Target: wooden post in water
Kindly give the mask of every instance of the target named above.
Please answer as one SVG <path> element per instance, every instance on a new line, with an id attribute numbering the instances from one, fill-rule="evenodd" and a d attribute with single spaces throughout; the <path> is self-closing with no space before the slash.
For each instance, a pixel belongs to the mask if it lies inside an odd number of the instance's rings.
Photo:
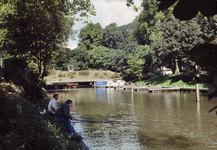
<path id="1" fill-rule="evenodd" d="M 196 86 L 196 102 L 199 102 L 200 101 L 199 94 L 199 87 L 197 83 Z"/>
<path id="2" fill-rule="evenodd" d="M 120 90 L 120 82 L 118 82 L 118 90 Z"/>
<path id="3" fill-rule="evenodd" d="M 185 94 L 185 85 L 183 85 L 183 91 Z"/>
<path id="4" fill-rule="evenodd" d="M 166 87 L 165 83 L 164 86 L 165 87 Z"/>
<path id="5" fill-rule="evenodd" d="M 110 82 L 108 80 L 109 88 L 110 90 Z"/>
<path id="6" fill-rule="evenodd" d="M 102 80 L 101 82 L 101 89 L 102 87 Z"/>
<path id="7" fill-rule="evenodd" d="M 133 94 L 133 83 L 131 81 L 131 91 Z"/>
<path id="8" fill-rule="evenodd" d="M 94 81 L 94 88 L 96 88 L 96 81 Z"/>

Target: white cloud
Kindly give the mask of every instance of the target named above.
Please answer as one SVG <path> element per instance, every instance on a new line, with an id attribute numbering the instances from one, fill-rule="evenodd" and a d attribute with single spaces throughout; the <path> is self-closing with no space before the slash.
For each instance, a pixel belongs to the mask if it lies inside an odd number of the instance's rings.
<path id="1" fill-rule="evenodd" d="M 127 7 L 126 4 L 126 0 L 92 0 L 93 5 L 95 6 L 96 12 L 97 13 L 96 16 L 92 16 L 90 19 L 93 23 L 97 23 L 99 22 L 104 29 L 107 25 L 108 25 L 115 22 L 119 26 L 125 25 L 133 21 L 138 14 L 139 16 L 139 12 L 135 12 L 131 7 Z M 86 24 L 82 24 L 81 22 L 77 22 L 73 28 L 75 30 L 83 28 Z M 69 43 L 69 47 L 73 47 L 73 45 L 77 45 L 77 43 L 79 42 L 70 40 Z M 141 4 L 141 0 L 134 0 L 136 6 L 140 6 Z"/>
<path id="2" fill-rule="evenodd" d="M 127 24 L 133 21 L 135 18 L 139 13 L 132 10 L 132 8 L 126 6 L 126 0 L 119 1 L 115 0 L 108 0 L 110 1 L 102 0 L 94 0 L 93 3 L 96 9 L 97 15 L 90 18 L 94 23 L 100 22 L 103 28 L 111 23 L 112 23 L 116 22 L 118 25 L 119 26 Z M 140 0 L 135 0 L 136 4 L 140 4 Z M 139 6 L 141 5 L 136 5 Z"/>

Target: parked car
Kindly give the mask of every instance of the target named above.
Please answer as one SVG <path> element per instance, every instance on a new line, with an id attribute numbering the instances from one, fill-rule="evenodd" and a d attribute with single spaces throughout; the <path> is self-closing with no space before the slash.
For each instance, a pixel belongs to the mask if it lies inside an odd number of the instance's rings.
<path id="1" fill-rule="evenodd" d="M 172 75 L 172 70 L 168 68 L 166 68 L 166 69 L 161 71 L 161 75 L 164 75 L 162 76 L 167 75 Z"/>
<path id="2" fill-rule="evenodd" d="M 148 77 L 152 77 L 156 75 L 153 73 L 147 73 L 147 74 Z"/>

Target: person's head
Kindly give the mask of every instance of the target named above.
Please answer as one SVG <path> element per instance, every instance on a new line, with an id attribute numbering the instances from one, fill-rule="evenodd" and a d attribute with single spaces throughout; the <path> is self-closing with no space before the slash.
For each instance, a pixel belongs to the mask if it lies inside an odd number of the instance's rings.
<path id="1" fill-rule="evenodd" d="M 53 97 L 55 100 L 58 100 L 59 96 L 59 94 L 54 94 Z"/>
<path id="2" fill-rule="evenodd" d="M 70 105 L 68 106 L 71 107 L 72 105 L 72 100 L 69 100 L 69 98 L 66 102 L 66 104 Z"/>

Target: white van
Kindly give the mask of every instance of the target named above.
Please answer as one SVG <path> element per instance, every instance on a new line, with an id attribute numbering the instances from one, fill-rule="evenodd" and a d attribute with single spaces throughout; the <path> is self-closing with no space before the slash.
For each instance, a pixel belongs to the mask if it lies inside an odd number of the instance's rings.
<path id="1" fill-rule="evenodd" d="M 162 76 L 167 75 L 172 75 L 172 70 L 168 68 L 164 69 L 166 70 L 161 70 L 161 75 L 164 75 Z"/>

